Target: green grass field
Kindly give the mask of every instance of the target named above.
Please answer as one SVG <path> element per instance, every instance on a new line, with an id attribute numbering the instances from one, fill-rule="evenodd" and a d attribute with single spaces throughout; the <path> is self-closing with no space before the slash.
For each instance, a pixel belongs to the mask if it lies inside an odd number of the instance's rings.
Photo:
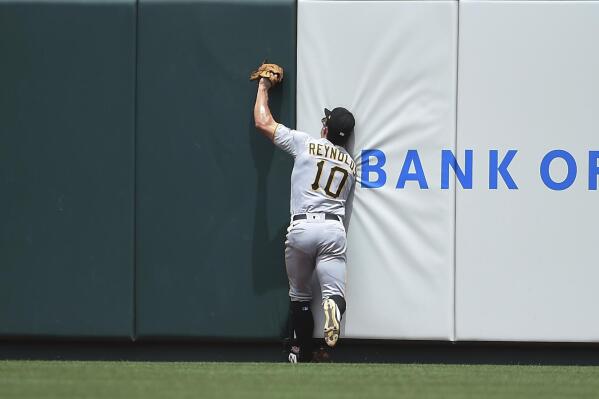
<path id="1" fill-rule="evenodd" d="M 278 363 L 204 363 L 50 361 L 0 361 L 0 398 L 218 398 L 304 398 L 308 397 L 377 399 L 386 398 L 593 398 L 599 397 L 599 367 L 436 365 L 342 364 L 308 364 L 294 365 Z"/>

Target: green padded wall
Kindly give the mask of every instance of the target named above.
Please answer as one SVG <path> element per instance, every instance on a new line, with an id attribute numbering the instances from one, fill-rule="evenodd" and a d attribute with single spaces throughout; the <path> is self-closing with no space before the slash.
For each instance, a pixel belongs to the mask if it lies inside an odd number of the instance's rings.
<path id="1" fill-rule="evenodd" d="M 287 317 L 287 283 L 284 265 L 284 238 L 289 219 L 289 181 L 293 161 L 255 130 L 252 113 L 257 83 L 248 81 L 249 72 L 265 58 L 283 65 L 287 71 L 282 86 L 275 89 L 271 97 L 273 112 L 279 121 L 295 126 L 296 5 L 294 1 L 143 1 L 139 3 L 137 174 L 136 296 L 137 300 L 136 326 L 139 338 L 172 337 L 270 338 L 280 336 Z"/>
<path id="2" fill-rule="evenodd" d="M 63 0 L 58 3 L 31 1 L 0 0 L 0 336 L 131 337 L 133 333 L 133 220 L 135 57 L 135 1 L 75 1 Z"/>

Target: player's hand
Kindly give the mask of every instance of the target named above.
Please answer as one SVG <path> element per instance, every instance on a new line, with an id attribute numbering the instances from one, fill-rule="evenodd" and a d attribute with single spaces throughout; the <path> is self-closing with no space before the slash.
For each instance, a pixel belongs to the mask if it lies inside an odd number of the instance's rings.
<path id="1" fill-rule="evenodd" d="M 277 64 L 267 63 L 266 60 L 259 67 L 250 74 L 250 80 L 259 80 L 259 87 L 268 90 L 273 86 L 281 82 L 283 78 L 284 73 L 284 69 Z M 269 84 L 264 84 L 264 79 L 269 80 Z"/>
<path id="2" fill-rule="evenodd" d="M 262 77 L 259 81 L 259 87 L 267 90 L 271 88 L 272 87 L 272 83 L 268 78 Z"/>

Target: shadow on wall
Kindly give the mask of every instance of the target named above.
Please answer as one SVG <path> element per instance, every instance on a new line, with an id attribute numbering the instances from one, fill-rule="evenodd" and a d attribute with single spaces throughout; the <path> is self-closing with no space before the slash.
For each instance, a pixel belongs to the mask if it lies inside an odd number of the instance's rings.
<path id="1" fill-rule="evenodd" d="M 359 182 L 360 170 L 361 168 L 359 163 L 359 159 L 354 158 L 356 165 L 357 169 L 357 173 L 355 177 L 355 182 L 351 190 L 348 198 L 346 204 L 344 223 L 347 232 L 348 230 L 353 211 L 354 194 L 357 186 Z M 346 149 L 350 155 L 354 154 L 355 144 L 355 129 L 353 134 L 348 138 Z"/>
<path id="2" fill-rule="evenodd" d="M 273 290 L 287 287 L 287 279 L 285 270 L 284 247 L 287 225 L 287 220 L 282 224 L 273 226 L 268 222 L 274 218 L 269 213 L 268 195 L 269 185 L 269 175 L 273 170 L 273 160 L 278 149 L 255 128 L 253 113 L 253 101 L 249 115 L 248 122 L 248 131 L 253 160 L 257 178 L 256 185 L 256 201 L 254 211 L 254 226 L 252 248 L 252 271 L 254 292 L 261 294 Z M 270 92 L 270 99 L 269 103 L 272 114 L 276 117 L 281 114 L 282 92 L 284 85 Z M 249 96 L 255 97 L 256 87 L 253 83 Z"/>

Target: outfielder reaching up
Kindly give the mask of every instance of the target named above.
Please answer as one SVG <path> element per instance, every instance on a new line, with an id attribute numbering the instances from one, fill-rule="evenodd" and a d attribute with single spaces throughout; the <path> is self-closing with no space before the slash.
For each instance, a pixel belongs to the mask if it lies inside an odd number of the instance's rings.
<path id="1" fill-rule="evenodd" d="M 346 255 L 346 234 L 343 221 L 347 199 L 355 181 L 356 164 L 344 147 L 355 125 L 354 116 L 346 108 L 325 109 L 320 138 L 316 139 L 303 132 L 292 130 L 274 120 L 268 105 L 268 90 L 282 78 L 282 71 L 275 68 L 260 75 L 254 111 L 255 127 L 277 146 L 295 158 L 291 179 L 291 220 L 285 243 L 285 253 L 286 269 L 289 282 L 290 309 L 291 321 L 298 345 L 292 348 L 289 354 L 289 362 L 310 361 L 312 357 L 312 336 L 314 324 L 311 308 L 311 279 L 315 270 L 321 287 L 325 320 L 324 327 L 324 338 L 327 345 L 334 347 L 339 338 L 341 317 L 345 311 Z"/>

